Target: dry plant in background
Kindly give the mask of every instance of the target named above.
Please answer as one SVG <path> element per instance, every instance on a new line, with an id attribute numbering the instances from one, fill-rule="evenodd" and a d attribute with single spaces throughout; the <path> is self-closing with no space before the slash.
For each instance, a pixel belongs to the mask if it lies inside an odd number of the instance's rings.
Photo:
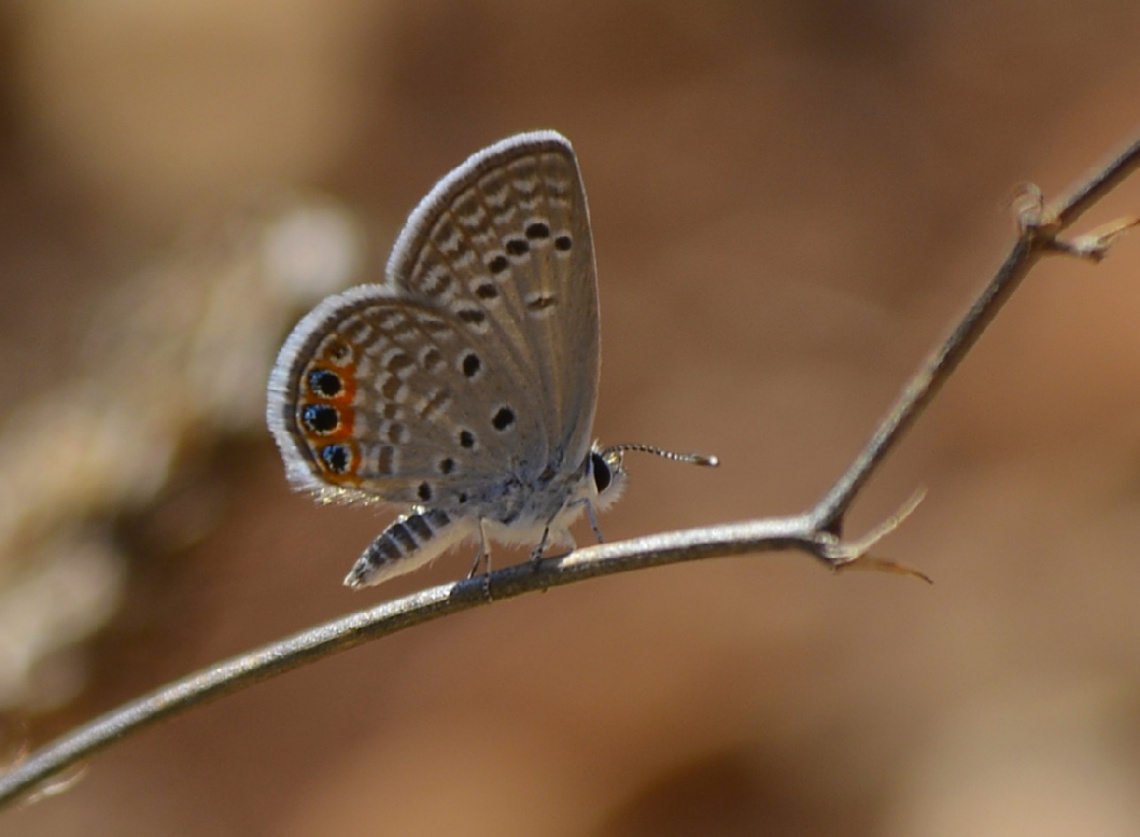
<path id="1" fill-rule="evenodd" d="M 1046 203 L 1037 187 L 1022 187 L 1013 203 L 1019 234 L 996 274 L 941 346 L 924 362 L 848 469 L 812 508 L 800 514 L 660 534 L 581 549 L 563 558 L 513 566 L 485 576 L 438 586 L 344 617 L 216 665 L 150 693 L 71 732 L 25 759 L 0 778 L 0 804 L 11 802 L 38 786 L 48 792 L 54 787 L 45 783 L 100 749 L 155 722 L 315 660 L 420 623 L 500 600 L 604 575 L 705 558 L 792 549 L 805 551 L 834 571 L 858 568 L 925 576 L 906 565 L 869 553 L 880 538 L 899 525 L 914 507 L 914 500 L 864 538 L 845 540 L 843 529 L 847 512 L 869 478 L 951 374 L 1016 287 L 1042 257 L 1056 253 L 1099 262 L 1120 235 L 1140 220 L 1125 217 L 1078 237 L 1062 237 L 1083 214 L 1140 165 L 1139 138 L 1059 198 Z M 343 274 L 349 262 L 333 259 Z M 38 531 L 50 530 L 50 522 L 40 522 Z"/>
<path id="2" fill-rule="evenodd" d="M 104 622 L 121 594 L 123 561 L 101 521 L 151 504 L 167 483 L 181 454 L 202 440 L 260 425 L 264 408 L 259 394 L 245 386 L 246 379 L 261 379 L 295 310 L 352 281 L 360 259 L 358 235 L 349 213 L 329 201 L 292 195 L 266 196 L 223 227 L 198 229 L 185 244 L 192 257 L 169 259 L 118 291 L 95 320 L 100 325 L 86 354 L 87 374 L 33 399 L 9 419 L 0 440 L 0 632 L 0 708 L 61 703 L 68 696 L 66 688 L 36 688 L 33 671 L 45 658 L 89 635 Z M 197 533 L 184 530 L 174 540 L 193 541 Z"/>

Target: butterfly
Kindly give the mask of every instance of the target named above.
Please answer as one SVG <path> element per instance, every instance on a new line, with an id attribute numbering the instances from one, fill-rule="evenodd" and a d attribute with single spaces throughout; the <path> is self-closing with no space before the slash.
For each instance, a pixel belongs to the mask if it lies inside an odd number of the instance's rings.
<path id="1" fill-rule="evenodd" d="M 325 299 L 300 321 L 284 343 L 268 381 L 267 423 L 282 453 L 289 482 L 326 500 L 397 503 L 408 508 L 369 545 L 344 580 L 349 587 L 373 585 L 422 566 L 469 537 L 479 544 L 472 575 L 483 560 L 490 569 L 489 541 L 533 545 L 532 559 L 540 559 L 547 550 L 576 548 L 569 527 L 584 512 L 600 542 L 597 514 L 619 498 L 625 483 L 624 452 L 640 449 L 676 460 L 715 466 L 715 457 L 675 454 L 645 445 L 600 446 L 591 440 L 600 367 L 600 329 L 596 269 L 586 198 L 576 156 L 568 140 L 552 130 L 513 135 L 475 154 L 437 183 L 411 214 L 392 250 L 383 284 L 362 285 Z"/>

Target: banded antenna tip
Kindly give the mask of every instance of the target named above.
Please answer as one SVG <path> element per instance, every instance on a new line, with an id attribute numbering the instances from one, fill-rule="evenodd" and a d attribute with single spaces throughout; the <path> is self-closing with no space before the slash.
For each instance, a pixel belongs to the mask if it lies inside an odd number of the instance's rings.
<path id="1" fill-rule="evenodd" d="M 655 446 L 642 444 L 618 444 L 603 448 L 601 452 L 604 455 L 608 453 L 640 452 L 654 455 L 668 460 L 708 467 L 718 467 L 719 459 L 714 455 L 705 455 L 697 453 L 678 453 L 666 450 Z"/>

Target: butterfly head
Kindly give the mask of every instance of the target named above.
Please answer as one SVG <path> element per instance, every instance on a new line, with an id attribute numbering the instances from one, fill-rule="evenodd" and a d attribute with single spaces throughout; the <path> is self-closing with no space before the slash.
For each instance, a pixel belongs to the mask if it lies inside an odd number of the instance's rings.
<path id="1" fill-rule="evenodd" d="M 591 503 L 600 511 L 608 509 L 621 495 L 625 486 L 627 472 L 624 470 L 622 448 L 603 448 L 595 444 L 591 449 L 587 465 L 587 481 L 592 491 Z"/>

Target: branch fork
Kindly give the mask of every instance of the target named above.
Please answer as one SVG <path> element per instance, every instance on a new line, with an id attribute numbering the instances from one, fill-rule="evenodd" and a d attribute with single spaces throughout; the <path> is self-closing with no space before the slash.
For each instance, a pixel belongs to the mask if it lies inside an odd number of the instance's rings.
<path id="1" fill-rule="evenodd" d="M 1042 192 L 1036 184 L 1028 183 L 1020 186 L 1011 203 L 1020 236 L 1036 244 L 1043 249 L 1098 263 L 1106 257 L 1111 246 L 1131 228 L 1140 224 L 1140 216 L 1124 216 L 1097 227 L 1085 234 L 1068 239 L 1062 239 L 1057 236 L 1065 227 L 1060 208 L 1047 205 Z"/>

